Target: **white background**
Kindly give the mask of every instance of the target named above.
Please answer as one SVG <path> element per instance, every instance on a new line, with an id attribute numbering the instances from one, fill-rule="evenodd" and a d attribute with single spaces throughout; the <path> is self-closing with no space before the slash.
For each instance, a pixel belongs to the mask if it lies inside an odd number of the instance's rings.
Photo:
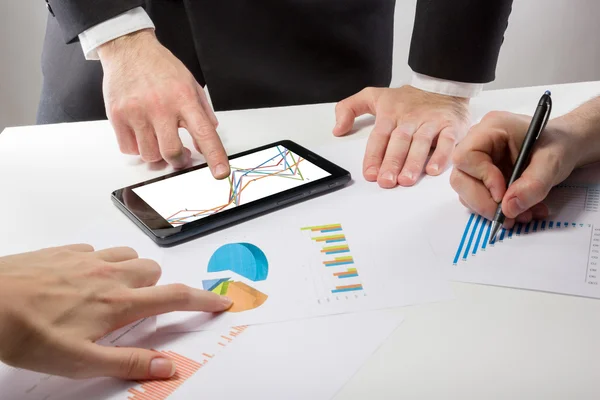
<path id="1" fill-rule="evenodd" d="M 488 88 L 501 88 L 596 80 L 600 79 L 600 47 L 596 44 L 600 34 L 600 25 L 596 22 L 600 14 L 600 0 L 514 0 L 513 10 L 497 70 L 497 80 Z M 41 82 L 39 61 L 47 14 L 44 0 L 1 0 L 0 8 L 0 130 L 7 126 L 34 124 Z M 406 64 L 413 23 L 416 0 L 397 0 L 394 67 L 393 85 L 398 85 L 409 78 L 410 70 Z"/>

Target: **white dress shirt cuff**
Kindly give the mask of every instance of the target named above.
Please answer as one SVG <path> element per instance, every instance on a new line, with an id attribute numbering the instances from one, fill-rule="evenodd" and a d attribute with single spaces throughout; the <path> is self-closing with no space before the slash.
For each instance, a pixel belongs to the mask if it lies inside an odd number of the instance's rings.
<path id="1" fill-rule="evenodd" d="M 476 96 L 483 90 L 483 84 L 471 83 L 467 83 L 440 79 L 413 72 L 411 86 L 429 92 L 451 96 L 458 97 L 471 98 Z"/>
<path id="2" fill-rule="evenodd" d="M 154 29 L 155 27 L 152 21 L 146 12 L 142 7 L 137 7 L 118 16 L 94 26 L 78 35 L 86 60 L 99 60 L 97 48 L 102 45 L 121 36 L 144 29 Z"/>

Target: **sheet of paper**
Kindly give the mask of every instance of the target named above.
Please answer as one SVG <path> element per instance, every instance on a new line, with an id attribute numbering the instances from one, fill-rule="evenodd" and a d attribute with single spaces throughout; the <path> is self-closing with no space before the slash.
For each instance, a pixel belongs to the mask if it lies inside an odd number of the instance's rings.
<path id="1" fill-rule="evenodd" d="M 600 298 L 598 267 L 600 263 L 600 169 L 589 168 L 577 172 L 565 182 L 552 189 L 545 202 L 550 207 L 550 216 L 546 220 L 517 225 L 511 230 L 501 230 L 493 243 L 489 245 L 490 222 L 465 210 L 456 200 L 450 200 L 439 207 L 438 212 L 432 216 L 432 221 L 437 221 L 435 230 L 431 231 L 430 242 L 441 264 L 447 268 L 453 280 L 512 287 Z"/>
<path id="2" fill-rule="evenodd" d="M 402 318 L 397 312 L 378 311 L 250 327 L 239 327 L 220 332 L 199 332 L 179 334 L 160 334 L 141 340 L 140 345 L 160 351 L 175 360 L 179 371 L 171 380 L 137 383 L 105 378 L 77 381 L 14 369 L 0 364 L 0 385 L 2 389 L 2 400 L 103 400 L 153 400 L 202 398 L 237 399 L 241 397 L 248 399 L 282 398 L 289 399 L 331 399 L 369 357 L 401 323 Z M 121 333 L 120 339 L 111 341 L 112 345 L 133 345 L 139 336 L 133 329 L 129 338 Z"/>
<path id="3" fill-rule="evenodd" d="M 225 328 L 230 326 L 267 323 L 301 318 L 386 308 L 451 299 L 451 289 L 441 275 L 420 225 L 403 225 L 402 220 L 411 213 L 410 207 L 400 205 L 406 190 L 385 191 L 364 180 L 359 168 L 365 145 L 363 141 L 351 141 L 334 147 L 314 150 L 344 166 L 354 166 L 355 181 L 347 188 L 261 217 L 165 251 L 162 283 L 181 282 L 231 297 L 235 301 L 232 309 L 217 316 L 193 313 L 172 313 L 158 317 L 158 331 L 178 332 Z"/>

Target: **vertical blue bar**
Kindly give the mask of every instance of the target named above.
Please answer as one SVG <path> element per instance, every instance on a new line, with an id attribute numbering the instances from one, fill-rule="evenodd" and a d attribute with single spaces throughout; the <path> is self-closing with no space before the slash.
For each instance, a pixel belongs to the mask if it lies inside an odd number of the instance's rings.
<path id="1" fill-rule="evenodd" d="M 509 239 L 511 239 L 514 233 L 515 227 L 515 225 L 513 225 L 513 226 L 510 230 L 508 236 Z"/>
<path id="2" fill-rule="evenodd" d="M 518 225 L 517 223 L 517 231 L 516 233 L 518 237 L 521 233 L 521 229 L 522 231 L 523 226 L 520 222 Z"/>
<path id="3" fill-rule="evenodd" d="M 546 220 L 544 220 L 543 222 L 542 220 L 541 229 L 541 230 L 545 230 L 546 226 Z"/>
<path id="4" fill-rule="evenodd" d="M 477 228 L 482 217 L 478 215 L 473 228 L 471 232 L 471 234 L 467 243 L 467 246 L 463 254 L 463 260 L 466 260 L 470 249 L 472 244 L 473 239 L 474 239 Z"/>
<path id="5" fill-rule="evenodd" d="M 488 221 L 487 224 L 487 228 L 482 247 L 482 251 L 483 249 L 484 251 L 487 246 L 491 232 L 491 225 L 492 225 L 491 221 Z"/>
<path id="6" fill-rule="evenodd" d="M 549 221 L 549 228 L 552 229 L 554 224 L 554 221 Z"/>
<path id="7" fill-rule="evenodd" d="M 500 236 L 499 241 L 503 241 L 506 233 L 506 229 L 502 228 Z"/>
<path id="8" fill-rule="evenodd" d="M 474 218 L 474 214 L 471 214 L 468 221 L 461 240 L 454 259 L 453 264 L 457 264 L 459 258 L 470 227 Z"/>
<path id="9" fill-rule="evenodd" d="M 527 234 L 528 234 L 530 230 L 531 222 L 530 222 L 526 225 L 524 233 Z"/>
<path id="10" fill-rule="evenodd" d="M 561 227 L 561 222 L 557 222 L 556 227 L 559 228 Z"/>
<path id="11" fill-rule="evenodd" d="M 536 220 L 534 222 L 533 228 L 533 232 L 537 232 L 538 224 L 539 226 L 539 222 L 540 221 Z"/>
<path id="12" fill-rule="evenodd" d="M 487 220 L 481 224 L 481 225 L 473 250 L 472 254 L 475 255 L 477 251 L 479 248 L 480 243 L 486 224 Z"/>

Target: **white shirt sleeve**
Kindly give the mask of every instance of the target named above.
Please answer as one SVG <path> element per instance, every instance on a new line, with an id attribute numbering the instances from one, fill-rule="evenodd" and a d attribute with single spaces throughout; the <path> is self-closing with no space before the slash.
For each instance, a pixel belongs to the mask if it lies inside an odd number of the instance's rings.
<path id="1" fill-rule="evenodd" d="M 144 29 L 154 29 L 155 27 L 152 21 L 146 12 L 142 7 L 138 7 L 117 16 L 111 19 L 94 26 L 79 34 L 79 38 L 86 60 L 99 60 L 97 48 L 102 45 L 121 36 Z"/>
<path id="2" fill-rule="evenodd" d="M 440 79 L 413 72 L 411 86 L 429 92 L 451 96 L 469 98 L 477 96 L 483 90 L 483 84 L 473 83 L 467 83 Z"/>

